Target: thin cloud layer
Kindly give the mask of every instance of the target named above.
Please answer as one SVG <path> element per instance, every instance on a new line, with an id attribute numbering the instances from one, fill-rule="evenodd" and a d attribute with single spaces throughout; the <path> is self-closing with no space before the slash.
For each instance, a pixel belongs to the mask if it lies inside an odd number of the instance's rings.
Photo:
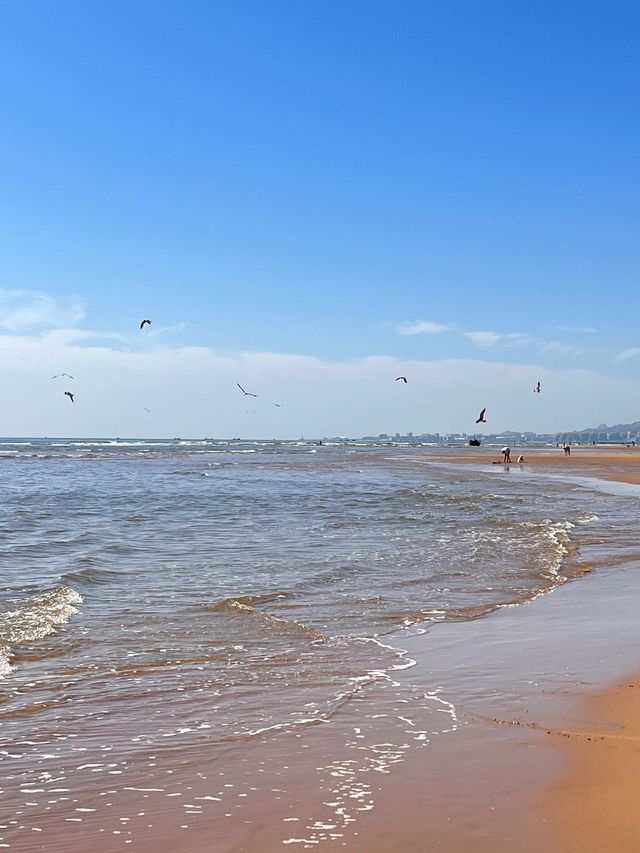
<path id="1" fill-rule="evenodd" d="M 640 391 L 640 379 L 612 379 L 587 370 L 543 368 L 539 366 L 470 359 L 410 360 L 380 356 L 341 361 L 273 352 L 220 352 L 208 347 L 158 345 L 135 352 L 96 344 L 91 332 L 54 330 L 34 335 L 0 335 L 0 360 L 5 396 L 13 402 L 3 419 L 4 435 L 153 436 L 185 436 L 288 438 L 406 432 L 476 432 L 475 419 L 480 408 L 487 407 L 487 433 L 507 429 L 550 431 L 580 427 L 605 419 L 623 422 L 634 417 L 632 402 Z M 249 407 L 236 382 L 258 394 Z M 52 380 L 51 375 L 65 370 L 74 380 Z M 542 380 L 543 395 L 533 395 L 530 388 Z M 76 394 L 73 407 L 64 396 L 65 389 Z M 394 382 L 397 375 L 408 376 L 408 384 Z"/>
<path id="2" fill-rule="evenodd" d="M 411 336 L 423 334 L 430 334 L 428 335 L 438 334 L 451 329 L 450 325 L 436 323 L 429 321 L 420 321 L 418 322 L 406 322 L 401 324 L 396 327 L 396 334 L 403 336 Z"/>
<path id="3" fill-rule="evenodd" d="M 620 362 L 625 361 L 640 355 L 640 348 L 636 347 L 632 347 L 623 350 L 617 355 L 616 360 Z"/>
<path id="4" fill-rule="evenodd" d="M 71 327 L 85 316 L 79 300 L 59 301 L 41 292 L 0 291 L 1 327 L 12 332 L 0 335 L 0 367 L 5 397 L 13 403 L 3 416 L 3 435 L 148 436 L 187 436 L 287 438 L 406 432 L 422 433 L 475 432 L 476 413 L 486 406 L 488 422 L 484 432 L 511 429 L 545 432 L 575 428 L 603 420 L 623 422 L 635 418 L 632 402 L 640 393 L 640 378 L 605 377 L 596 371 L 474 358 L 405 359 L 388 356 L 371 356 L 342 361 L 278 352 L 222 352 L 212 347 L 168 344 L 166 334 L 184 329 L 183 325 L 160 327 L 142 336 L 137 331 L 99 332 Z M 539 339 L 520 332 L 464 331 L 450 325 L 422 321 L 402 325 L 407 334 L 436 334 L 449 330 L 486 350 L 532 345 L 540 353 L 567 353 L 573 345 Z M 237 386 L 238 382 L 258 395 L 249 405 Z M 618 353 L 620 362 L 640 354 L 640 347 Z M 543 395 L 530 394 L 535 382 L 542 381 Z M 76 396 L 73 407 L 63 393 L 69 389 Z M 51 376 L 65 372 L 75 377 L 52 380 Z M 394 382 L 398 375 L 408 376 L 408 384 Z"/>
<path id="5" fill-rule="evenodd" d="M 42 292 L 21 290 L 0 289 L 0 327 L 13 332 L 21 333 L 39 329 L 50 328 L 73 327 L 85 317 L 84 307 L 80 301 L 75 300 L 65 304 Z"/>

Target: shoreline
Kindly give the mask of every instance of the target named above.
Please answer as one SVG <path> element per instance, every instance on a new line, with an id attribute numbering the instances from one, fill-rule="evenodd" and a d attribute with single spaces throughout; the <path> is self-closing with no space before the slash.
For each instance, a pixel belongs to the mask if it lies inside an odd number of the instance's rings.
<path id="1" fill-rule="evenodd" d="M 166 853 L 227 853 L 345 847 L 361 853 L 385 853 L 389 850 L 490 853 L 562 853 L 608 849 L 587 846 L 574 829 L 589 777 L 586 769 L 594 754 L 592 737 L 617 721 L 591 702 L 618 689 L 634 714 L 636 691 L 610 686 L 628 684 L 627 674 L 637 669 L 640 638 L 636 601 L 640 594 L 640 548 L 627 538 L 619 548 L 607 532 L 617 517 L 612 510 L 599 534 L 579 538 L 577 554 L 565 550 L 565 560 L 582 564 L 585 570 L 552 590 L 519 604 L 502 604 L 481 618 L 412 624 L 372 639 L 395 654 L 395 664 L 363 680 L 323 718 L 230 738 L 170 740 L 164 748 L 139 748 L 102 759 L 116 778 L 105 790 L 95 766 L 82 755 L 68 770 L 73 793 L 47 800 L 65 822 L 64 844 L 69 853 L 82 853 L 89 845 L 98 853 L 126 849 L 125 844 Z M 573 486 L 614 494 L 635 496 L 634 485 L 616 486 L 616 473 L 640 477 L 640 458 L 598 453 L 592 465 L 582 465 L 578 452 L 569 459 L 542 453 L 521 475 L 527 491 L 541 477 L 556 477 L 568 495 Z M 12 850 L 47 850 L 59 826 L 49 805 L 36 812 L 39 780 L 23 776 L 29 801 L 20 835 L 9 826 Z M 492 466 L 493 453 L 458 452 L 407 456 L 403 461 L 465 467 L 462 483 L 473 480 L 491 488 L 491 476 L 506 476 L 502 466 Z M 628 850 L 606 821 L 617 820 L 615 810 L 600 817 L 596 802 L 603 797 L 594 783 L 592 816 L 606 837 L 616 839 L 615 850 Z M 634 764 L 629 739 L 616 739 L 618 759 Z M 118 759 L 126 769 L 126 785 L 120 781 Z M 602 760 L 595 758 L 595 773 L 601 773 Z M 617 757 L 606 772 L 617 773 Z"/>
<path id="2" fill-rule="evenodd" d="M 374 853 L 397 849 L 412 853 L 433 849 L 446 853 L 472 850 L 476 853 L 570 853 L 574 851 L 636 850 L 625 843 L 619 826 L 594 806 L 592 818 L 601 831 L 579 834 L 578 819 L 588 779 L 582 779 L 584 761 L 594 742 L 584 725 L 586 709 L 597 696 L 614 694 L 638 666 L 640 635 L 635 602 L 640 594 L 640 551 L 600 568 L 524 604 L 501 608 L 477 620 L 435 623 L 429 630 L 396 634 L 392 640 L 414 664 L 392 675 L 398 684 L 421 695 L 428 713 L 422 722 L 426 748 L 389 758 L 394 708 L 367 692 L 343 706 L 328 723 L 307 732 L 293 749 L 276 739 L 257 748 L 264 762 L 287 765 L 287 791 L 259 804 L 256 823 L 228 844 L 205 823 L 182 836 L 170 832 L 163 850 L 205 853 L 214 842 L 220 850 L 324 849 L 334 845 Z M 389 760 L 384 768 L 361 762 L 353 732 L 362 732 L 378 742 L 377 751 Z M 431 723 L 453 708 L 454 723 L 448 731 Z M 365 707 L 375 711 L 370 733 L 362 728 Z M 612 846 L 584 846 L 591 836 L 610 839 Z M 579 477 L 594 473 L 575 464 L 570 474 Z M 593 729 L 608 725 L 594 710 Z M 630 759 L 621 742 L 620 755 Z M 599 466 L 609 461 L 598 455 Z"/>
<path id="3" fill-rule="evenodd" d="M 611 664 L 599 672 L 596 683 L 574 693 L 565 707 L 552 709 L 544 724 L 526 719 L 508 720 L 495 719 L 496 724 L 545 731 L 560 762 L 558 770 L 534 799 L 539 817 L 553 830 L 548 842 L 561 853 L 591 853 L 636 851 L 640 842 L 640 814 L 637 808 L 640 786 L 636 753 L 640 739 L 640 655 L 631 651 L 622 672 Z M 618 450 L 574 450 L 570 458 L 544 451 L 527 455 L 527 470 L 540 474 L 550 471 L 572 478 L 592 478 L 633 485 L 640 485 L 640 449 L 635 447 Z M 477 466 L 481 463 L 489 464 L 488 454 L 470 451 L 459 454 L 438 454 L 444 461 Z M 603 635 L 612 627 L 610 615 L 603 627 Z M 602 636 L 602 654 L 606 653 L 607 636 Z"/>

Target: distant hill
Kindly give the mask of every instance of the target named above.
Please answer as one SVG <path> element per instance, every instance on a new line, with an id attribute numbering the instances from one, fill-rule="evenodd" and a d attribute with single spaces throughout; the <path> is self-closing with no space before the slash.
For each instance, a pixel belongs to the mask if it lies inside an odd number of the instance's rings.
<path id="1" fill-rule="evenodd" d="M 636 433 L 640 433 L 640 421 L 636 421 L 636 422 L 624 424 L 619 424 L 608 426 L 604 423 L 602 423 L 595 427 L 585 428 L 575 432 L 584 433 L 594 433 L 598 432 L 619 433 L 628 433 L 626 432 Z"/>

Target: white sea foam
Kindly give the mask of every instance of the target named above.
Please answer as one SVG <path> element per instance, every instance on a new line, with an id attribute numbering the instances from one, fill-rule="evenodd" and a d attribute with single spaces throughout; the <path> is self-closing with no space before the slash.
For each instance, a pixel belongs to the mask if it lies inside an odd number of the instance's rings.
<path id="1" fill-rule="evenodd" d="M 11 670 L 12 647 L 41 639 L 55 632 L 57 628 L 65 624 L 78 611 L 78 607 L 83 601 L 81 595 L 68 586 L 59 586 L 52 589 L 21 600 L 9 601 L 9 608 L 0 613 L 0 678 L 6 676 Z"/>

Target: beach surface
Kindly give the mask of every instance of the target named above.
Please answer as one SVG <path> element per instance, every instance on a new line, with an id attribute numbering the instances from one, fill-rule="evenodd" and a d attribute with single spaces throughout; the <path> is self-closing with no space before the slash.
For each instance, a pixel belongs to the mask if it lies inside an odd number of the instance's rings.
<path id="1" fill-rule="evenodd" d="M 640 451 L 629 449 L 526 450 L 524 466 L 495 464 L 500 449 L 474 451 L 421 449 L 315 450 L 113 447 L 56 447 L 44 461 L 29 447 L 20 482 L 5 465 L 12 536 L 5 555 L 19 585 L 34 562 L 40 573 L 5 614 L 5 671 L 1 673 L 0 844 L 13 850 L 117 851 L 130 848 L 190 853 L 345 848 L 357 851 L 510 851 L 637 850 L 636 777 L 639 645 L 640 549 L 635 537 L 635 504 L 640 492 Z M 41 489 L 40 517 L 22 516 L 25 487 Z"/>
<path id="2" fill-rule="evenodd" d="M 618 575 L 591 576 L 570 592 L 576 604 L 586 604 L 587 610 L 577 614 L 566 613 L 567 625 L 581 648 L 577 655 L 593 658 L 587 685 L 567 681 L 560 703 L 546 702 L 539 719 L 520 714 L 512 721 L 499 721 L 501 725 L 533 728 L 545 732 L 560 760 L 551 783 L 539 799 L 541 819 L 548 825 L 551 834 L 546 842 L 559 851 L 636 851 L 640 845 L 640 658 L 633 623 L 633 608 L 628 614 L 620 596 L 628 594 L 634 602 L 640 589 L 635 575 L 640 567 L 632 562 Z M 629 484 L 640 484 L 640 449 L 634 447 L 614 448 L 574 448 L 568 458 L 559 450 L 527 450 L 525 464 L 538 471 L 593 477 Z M 603 596 L 608 605 L 617 597 L 623 621 L 627 620 L 629 651 L 619 646 L 619 639 L 627 632 L 608 610 L 605 618 L 600 609 L 588 606 L 594 596 Z M 442 453 L 442 459 L 475 465 L 487 464 L 489 455 L 500 458 L 497 450 L 480 452 L 469 451 L 459 454 Z M 586 645 L 580 629 L 585 613 L 594 621 L 595 641 Z M 557 662 L 561 673 L 567 665 L 566 648 L 561 651 L 559 643 Z M 550 602 L 536 603 L 548 615 Z M 565 590 L 556 592 L 561 599 Z M 621 678 L 621 668 L 627 670 Z"/>

